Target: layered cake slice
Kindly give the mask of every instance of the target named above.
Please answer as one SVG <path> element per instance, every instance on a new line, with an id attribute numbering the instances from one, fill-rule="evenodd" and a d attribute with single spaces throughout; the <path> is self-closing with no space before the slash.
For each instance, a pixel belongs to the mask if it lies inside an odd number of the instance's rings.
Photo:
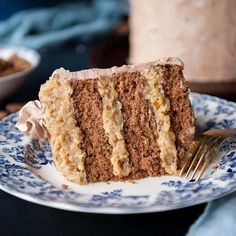
<path id="1" fill-rule="evenodd" d="M 177 58 L 167 58 L 146 64 L 117 67 L 106 69 L 94 69 L 72 72 L 62 69 L 56 70 L 48 81 L 42 85 L 39 94 L 40 101 L 44 111 L 43 116 L 56 167 L 66 178 L 79 184 L 94 182 L 116 180 L 135 180 L 149 176 L 176 175 L 183 164 L 194 137 L 194 117 L 188 95 L 188 85 L 183 76 L 183 63 Z"/>

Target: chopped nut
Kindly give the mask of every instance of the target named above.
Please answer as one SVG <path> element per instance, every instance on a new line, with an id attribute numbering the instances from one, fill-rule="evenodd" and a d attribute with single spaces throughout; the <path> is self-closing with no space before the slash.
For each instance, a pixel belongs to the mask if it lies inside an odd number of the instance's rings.
<path id="1" fill-rule="evenodd" d="M 213 169 L 215 169 L 219 168 L 219 163 L 212 163 L 212 165 L 211 165 Z"/>
<path id="2" fill-rule="evenodd" d="M 13 113 L 16 112 L 22 108 L 24 104 L 22 103 L 10 103 L 6 105 L 6 109 L 9 113 Z"/>
<path id="3" fill-rule="evenodd" d="M 68 189 L 68 185 L 64 184 L 63 184 L 60 186 L 64 189 Z"/>

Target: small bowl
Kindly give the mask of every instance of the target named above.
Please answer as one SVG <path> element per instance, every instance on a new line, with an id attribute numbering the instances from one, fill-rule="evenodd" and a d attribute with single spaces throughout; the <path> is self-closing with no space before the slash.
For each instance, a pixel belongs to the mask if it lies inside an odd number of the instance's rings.
<path id="1" fill-rule="evenodd" d="M 38 65 L 40 61 L 40 56 L 38 52 L 32 49 L 20 46 L 4 45 L 0 44 L 0 58 L 5 60 L 9 58 L 11 55 L 16 54 L 21 58 L 29 62 L 30 63 L 30 67 L 24 70 L 10 74 L 9 75 L 0 77 L 0 102 L 2 101 L 13 93 L 18 89 L 20 88 L 23 83 L 24 83 L 28 76 Z"/>

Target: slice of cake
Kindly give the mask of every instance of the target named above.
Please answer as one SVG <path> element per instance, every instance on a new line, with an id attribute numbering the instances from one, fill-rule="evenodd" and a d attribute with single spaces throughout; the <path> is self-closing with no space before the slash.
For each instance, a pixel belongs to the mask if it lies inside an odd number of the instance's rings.
<path id="1" fill-rule="evenodd" d="M 183 63 L 177 58 L 167 58 L 150 63 L 138 65 L 115 67 L 108 69 L 94 69 L 72 72 L 62 69 L 56 70 L 48 81 L 42 85 L 39 94 L 40 101 L 43 108 L 43 117 L 56 167 L 66 178 L 80 184 L 102 181 L 134 180 L 150 176 L 158 176 L 167 174 L 176 175 L 183 164 L 194 137 L 194 117 L 188 95 L 188 85 L 183 76 Z"/>

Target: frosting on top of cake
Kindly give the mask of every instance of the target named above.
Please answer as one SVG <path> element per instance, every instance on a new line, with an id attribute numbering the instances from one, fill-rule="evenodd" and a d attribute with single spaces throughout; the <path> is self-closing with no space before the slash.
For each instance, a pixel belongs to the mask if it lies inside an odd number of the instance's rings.
<path id="1" fill-rule="evenodd" d="M 167 57 L 149 63 L 145 63 L 132 65 L 124 65 L 120 67 L 115 66 L 107 69 L 103 69 L 95 68 L 84 70 L 73 72 L 66 70 L 62 68 L 57 69 L 53 72 L 52 77 L 56 76 L 60 78 L 61 79 L 92 79 L 97 78 L 101 76 L 106 76 L 110 75 L 114 73 L 120 73 L 138 71 L 142 71 L 146 68 L 147 68 L 151 65 L 157 66 L 160 65 L 160 66 L 167 65 L 176 65 L 182 68 L 183 70 L 184 66 L 184 65 L 182 61 L 178 58 L 172 57 Z"/>

